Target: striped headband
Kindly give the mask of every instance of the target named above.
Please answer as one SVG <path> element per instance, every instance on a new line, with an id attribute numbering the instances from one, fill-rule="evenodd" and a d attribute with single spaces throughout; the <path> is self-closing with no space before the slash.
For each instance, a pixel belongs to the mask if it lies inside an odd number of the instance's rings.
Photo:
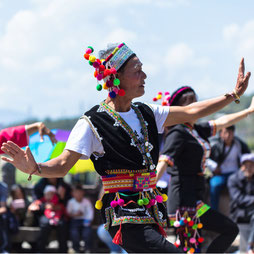
<path id="1" fill-rule="evenodd" d="M 105 62 L 106 66 L 109 65 L 110 65 L 111 69 L 112 67 L 114 68 L 118 71 L 121 67 L 134 53 L 125 43 L 122 43 L 116 47 L 110 55 L 106 58 Z"/>
<path id="2" fill-rule="evenodd" d="M 190 90 L 188 91 L 193 91 L 194 93 L 194 91 L 191 87 L 187 86 L 181 88 L 180 89 L 175 91 L 172 96 L 169 100 L 169 105 L 172 105 L 177 96 L 183 93 L 184 92 Z"/>

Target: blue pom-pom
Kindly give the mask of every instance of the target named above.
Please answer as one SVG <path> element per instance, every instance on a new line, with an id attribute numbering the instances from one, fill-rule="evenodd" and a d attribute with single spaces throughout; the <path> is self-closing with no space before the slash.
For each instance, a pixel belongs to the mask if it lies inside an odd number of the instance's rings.
<path id="1" fill-rule="evenodd" d="M 112 90 L 109 94 L 110 98 L 115 98 L 116 97 L 116 93 L 113 91 Z"/>

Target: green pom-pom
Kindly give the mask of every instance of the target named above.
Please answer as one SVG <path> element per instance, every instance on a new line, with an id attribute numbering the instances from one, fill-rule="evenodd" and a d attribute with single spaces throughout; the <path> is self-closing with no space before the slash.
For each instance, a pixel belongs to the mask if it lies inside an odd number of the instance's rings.
<path id="1" fill-rule="evenodd" d="M 120 80 L 116 78 L 116 80 L 115 78 L 113 82 L 114 86 L 118 86 L 120 84 Z"/>
<path id="2" fill-rule="evenodd" d="M 143 203 L 144 205 L 148 205 L 149 203 L 149 199 L 147 198 L 143 198 Z"/>
<path id="3" fill-rule="evenodd" d="M 93 65 L 93 61 L 92 63 L 90 60 L 88 61 L 91 66 Z"/>
<path id="4" fill-rule="evenodd" d="M 90 48 L 92 51 L 93 53 L 94 51 L 93 47 L 89 46 L 87 47 Z"/>
<path id="5" fill-rule="evenodd" d="M 102 90 L 102 85 L 98 84 L 96 87 L 97 90 L 100 91 Z"/>
<path id="6" fill-rule="evenodd" d="M 188 233 L 187 236 L 190 237 L 191 235 L 191 233 Z"/>
<path id="7" fill-rule="evenodd" d="M 197 227 L 197 224 L 194 224 L 192 227 L 194 230 L 197 229 L 198 225 Z"/>
<path id="8" fill-rule="evenodd" d="M 137 202 L 139 206 L 143 206 L 144 204 L 143 200 L 141 199 L 140 198 Z"/>

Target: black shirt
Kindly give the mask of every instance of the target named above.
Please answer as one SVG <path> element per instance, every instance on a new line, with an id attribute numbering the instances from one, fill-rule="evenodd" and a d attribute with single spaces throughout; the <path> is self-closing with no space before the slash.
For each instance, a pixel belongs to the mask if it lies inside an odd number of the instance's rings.
<path id="1" fill-rule="evenodd" d="M 197 201 L 202 200 L 205 186 L 205 180 L 202 174 L 205 167 L 205 160 L 210 156 L 210 145 L 208 139 L 213 133 L 213 126 L 208 122 L 199 124 L 195 124 L 193 128 L 187 125 L 177 125 L 171 128 L 167 135 L 162 153 L 171 157 L 174 162 L 174 167 L 167 167 L 167 172 L 172 175 L 169 191 L 169 200 L 168 198 L 169 213 L 175 213 L 178 208 L 183 207 L 196 207 Z"/>

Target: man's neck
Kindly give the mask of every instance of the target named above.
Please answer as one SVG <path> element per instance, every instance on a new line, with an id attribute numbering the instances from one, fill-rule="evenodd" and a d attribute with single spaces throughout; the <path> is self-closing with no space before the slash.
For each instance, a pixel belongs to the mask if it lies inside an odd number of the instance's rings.
<path id="1" fill-rule="evenodd" d="M 124 98 L 124 96 L 120 98 L 119 97 L 118 95 L 117 97 L 113 99 L 109 97 L 107 97 L 107 99 L 105 101 L 108 105 L 116 111 L 119 112 L 128 112 L 130 110 L 131 106 L 131 104 L 132 100 L 127 98 Z"/>

